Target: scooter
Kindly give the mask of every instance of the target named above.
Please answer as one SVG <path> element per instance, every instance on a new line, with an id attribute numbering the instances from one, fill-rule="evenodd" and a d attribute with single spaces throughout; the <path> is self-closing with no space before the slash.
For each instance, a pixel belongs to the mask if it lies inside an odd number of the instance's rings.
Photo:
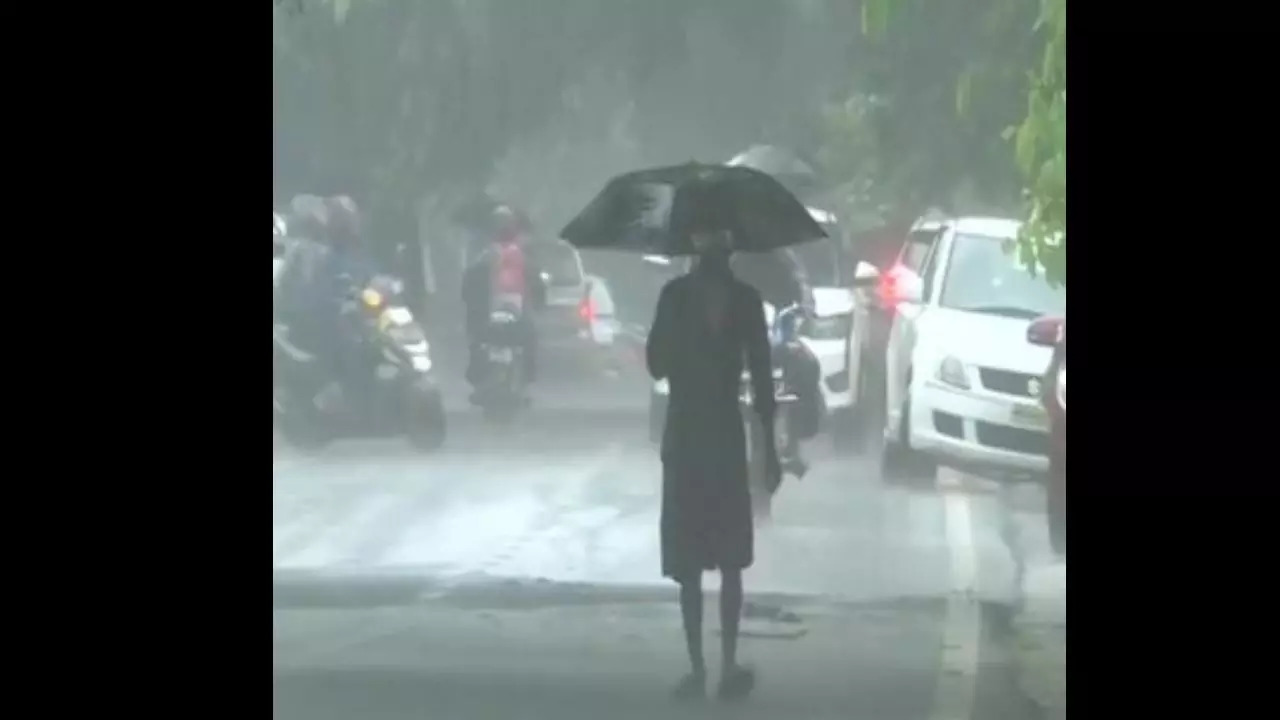
<path id="1" fill-rule="evenodd" d="M 368 361 L 372 376 L 364 392 L 356 393 L 336 382 L 313 354 L 298 346 L 291 337 L 287 323 L 273 322 L 273 408 L 275 419 L 285 439 L 296 446 L 319 447 L 340 438 L 406 436 L 413 445 L 425 450 L 439 449 L 447 435 L 446 414 L 424 331 L 400 300 L 404 288 L 399 280 L 386 276 L 377 276 L 350 298 L 343 309 L 344 316 L 352 320 L 353 342 Z"/>

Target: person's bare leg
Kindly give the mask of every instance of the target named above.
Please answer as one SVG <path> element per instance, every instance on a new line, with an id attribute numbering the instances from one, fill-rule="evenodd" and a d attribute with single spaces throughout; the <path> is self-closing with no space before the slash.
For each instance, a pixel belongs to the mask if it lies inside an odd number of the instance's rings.
<path id="1" fill-rule="evenodd" d="M 701 583 L 701 573 L 696 573 L 691 577 L 680 580 L 679 598 L 688 653 L 691 664 L 691 671 L 676 687 L 675 694 L 677 698 L 684 699 L 704 696 L 705 692 L 705 683 L 706 673 L 702 642 L 703 598 Z"/>
<path id="2" fill-rule="evenodd" d="M 743 592 L 742 573 L 740 569 L 722 570 L 722 581 L 720 599 L 722 654 L 722 671 L 719 694 L 724 699 L 739 699 L 749 694 L 754 685 L 754 672 L 738 665 L 736 653 L 743 602 Z"/>

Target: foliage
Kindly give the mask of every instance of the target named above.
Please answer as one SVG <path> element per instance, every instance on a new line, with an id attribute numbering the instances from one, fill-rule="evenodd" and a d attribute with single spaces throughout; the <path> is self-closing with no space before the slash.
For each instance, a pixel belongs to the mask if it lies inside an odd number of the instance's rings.
<path id="1" fill-rule="evenodd" d="M 273 0 L 273 52 L 275 183 L 278 197 L 306 188 L 319 192 L 349 192 L 362 201 L 375 225 L 374 236 L 401 235 L 417 224 L 424 202 L 438 218 L 449 215 L 449 204 L 491 185 L 517 202 L 546 207 L 546 226 L 565 221 L 561 210 L 583 201 L 621 160 L 654 165 L 691 159 L 721 160 L 755 142 L 789 143 L 816 135 L 817 114 L 832 84 L 845 76 L 844 31 L 830 21 L 832 9 L 850 5 L 844 0 L 569 0 L 541 3 L 507 0 Z M 611 131 L 605 125 L 625 115 L 627 152 L 600 152 L 596 144 Z M 608 93 L 595 89 L 601 77 L 614 84 Z M 548 163 L 541 176 L 533 168 L 542 158 Z"/>
<path id="2" fill-rule="evenodd" d="M 863 33 L 874 40 L 876 51 L 902 67 L 924 68 L 927 83 L 947 79 L 953 89 L 953 113 L 981 135 L 967 137 L 982 154 L 969 153 L 964 162 L 990 165 L 981 172 L 984 182 L 997 181 L 1001 166 L 1016 168 L 1021 181 L 1026 221 L 1018 245 L 1021 259 L 1031 272 L 1043 266 L 1050 283 L 1065 283 L 1066 178 L 1066 143 L 1065 0 L 983 0 L 971 3 L 929 3 L 925 0 L 863 0 L 861 8 Z M 919 146 L 901 157 L 946 158 L 959 138 L 945 133 L 932 135 L 932 142 L 941 141 L 944 147 L 933 146 L 930 137 L 917 128 L 905 134 Z M 891 116 L 909 125 L 912 117 L 924 112 L 924 106 L 901 102 L 901 93 L 890 96 Z M 957 36 L 972 39 L 962 56 L 950 55 L 950 69 L 937 63 L 939 45 L 955 45 Z M 914 72 L 896 72 L 889 85 L 909 83 Z M 939 177 L 957 178 L 956 167 L 932 168 Z M 967 17 L 945 14 L 950 6 L 964 6 Z M 1006 116 L 1009 99 L 1021 98 L 1014 116 Z M 891 152 L 893 140 L 891 135 L 882 141 L 881 153 Z M 932 110 L 939 111 L 938 96 L 935 91 Z M 944 27 L 946 42 L 939 42 Z"/>
<path id="3" fill-rule="evenodd" d="M 1014 139 L 1017 162 L 1027 182 L 1027 220 L 1019 245 L 1022 260 L 1030 267 L 1043 266 L 1050 283 L 1066 283 L 1066 190 L 1066 0 L 1042 0 L 1042 15 L 1037 25 L 1043 27 L 1047 37 L 1041 66 L 1031 77 L 1027 114 L 1021 125 L 1006 134 Z"/>

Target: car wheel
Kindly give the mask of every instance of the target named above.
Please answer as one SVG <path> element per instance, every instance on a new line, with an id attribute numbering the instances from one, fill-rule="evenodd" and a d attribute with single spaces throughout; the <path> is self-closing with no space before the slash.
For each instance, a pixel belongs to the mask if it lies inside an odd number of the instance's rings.
<path id="1" fill-rule="evenodd" d="M 928 457 L 910 447 L 909 419 L 910 397 L 909 392 L 903 401 L 897 430 L 891 435 L 886 433 L 881 453 L 880 472 L 883 481 L 890 484 L 912 482 L 926 482 L 932 480 L 936 471 L 936 466 Z"/>

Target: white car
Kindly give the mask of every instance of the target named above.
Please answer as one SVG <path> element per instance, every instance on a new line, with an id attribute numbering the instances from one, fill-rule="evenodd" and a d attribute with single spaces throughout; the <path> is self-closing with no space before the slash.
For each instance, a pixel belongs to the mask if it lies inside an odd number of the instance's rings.
<path id="1" fill-rule="evenodd" d="M 1017 474 L 1040 474 L 1048 469 L 1049 421 L 1039 399 L 1041 379 L 1053 351 L 1026 343 L 1027 323 L 1041 315 L 1065 315 L 1065 287 L 1051 288 L 1040 273 L 1033 277 L 1020 263 L 1011 245 L 1021 225 L 1017 220 L 969 217 L 948 220 L 924 262 L 918 279 L 904 274 L 896 291 L 898 302 L 887 345 L 885 442 L 881 475 L 887 480 L 903 478 L 936 462 L 964 469 Z"/>
<path id="2" fill-rule="evenodd" d="M 569 243 L 558 240 L 533 242 L 526 246 L 533 262 L 540 268 L 547 295 L 547 306 L 533 317 L 538 328 L 540 353 L 545 352 L 553 358 L 550 362 L 560 363 L 566 361 L 607 368 L 614 364 L 615 340 L 619 330 L 613 298 L 606 281 L 599 276 L 587 274 L 580 252 Z"/>
<path id="3" fill-rule="evenodd" d="M 811 285 L 814 315 L 801 327 L 801 340 L 818 360 L 821 367 L 821 388 L 828 414 L 827 429 L 836 446 L 860 445 L 862 424 L 858 422 L 862 362 L 868 339 L 869 325 L 865 314 L 855 313 L 858 290 L 868 291 L 878 282 L 880 273 L 873 265 L 860 261 L 852 278 L 848 278 L 842 249 L 847 245 L 836 216 L 821 209 L 808 207 L 810 214 L 827 233 L 829 239 L 807 243 L 794 247 L 793 251 L 804 267 Z"/>

